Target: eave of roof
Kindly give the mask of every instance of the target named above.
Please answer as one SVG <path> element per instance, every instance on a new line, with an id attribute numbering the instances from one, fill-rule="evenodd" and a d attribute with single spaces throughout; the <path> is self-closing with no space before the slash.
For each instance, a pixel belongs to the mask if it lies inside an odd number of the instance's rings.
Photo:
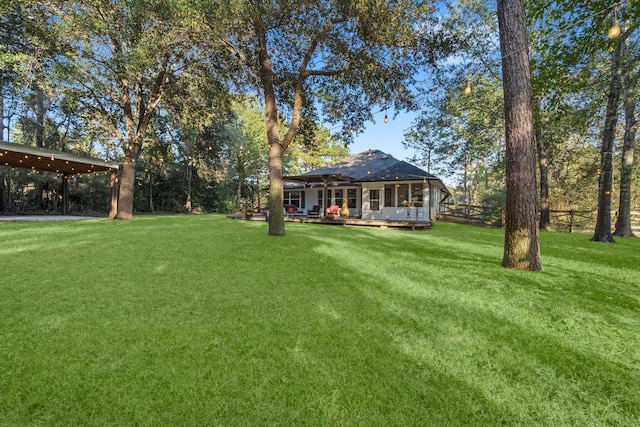
<path id="1" fill-rule="evenodd" d="M 0 166 L 6 166 L 15 167 L 40 171 L 46 171 L 68 175 L 111 171 L 120 169 L 118 163 L 95 158 L 76 155 L 72 153 L 56 151 L 0 141 Z"/>
<path id="2" fill-rule="evenodd" d="M 386 181 L 397 180 L 410 180 L 437 179 L 437 177 L 423 170 L 404 161 L 399 160 L 390 155 L 378 150 L 370 150 L 349 157 L 317 169 L 310 171 L 300 177 L 329 176 L 337 175 L 348 176 L 354 182 Z"/>
<path id="3" fill-rule="evenodd" d="M 287 181 L 306 183 L 311 183 L 313 182 L 318 183 L 338 181 L 352 181 L 355 179 L 340 173 L 324 174 L 311 174 L 307 173 L 307 174 L 292 176 L 285 176 L 283 179 Z"/>

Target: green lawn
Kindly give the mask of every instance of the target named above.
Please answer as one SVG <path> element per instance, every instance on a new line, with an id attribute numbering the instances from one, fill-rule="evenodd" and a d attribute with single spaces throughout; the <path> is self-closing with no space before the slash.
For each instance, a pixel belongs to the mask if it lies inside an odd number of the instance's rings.
<path id="1" fill-rule="evenodd" d="M 543 272 L 501 270 L 503 231 L 437 222 L 432 230 L 413 232 L 289 223 L 286 237 L 268 237 L 264 222 L 229 220 L 219 215 L 139 217 L 131 221 L 91 221 L 0 224 L 0 425 L 141 426 L 456 426 L 520 425 L 571 426 L 640 426 L 640 239 L 618 239 L 616 244 L 591 243 L 588 235 L 546 233 L 541 236 Z"/>

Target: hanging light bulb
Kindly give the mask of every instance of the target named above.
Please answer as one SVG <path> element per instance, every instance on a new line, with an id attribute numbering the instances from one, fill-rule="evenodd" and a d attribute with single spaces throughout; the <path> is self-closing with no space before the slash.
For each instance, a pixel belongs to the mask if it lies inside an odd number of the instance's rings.
<path id="1" fill-rule="evenodd" d="M 467 81 L 466 85 L 463 92 L 466 95 L 470 95 L 472 91 L 472 89 L 470 81 Z"/>
<path id="2" fill-rule="evenodd" d="M 616 39 L 621 33 L 621 29 L 618 23 L 616 22 L 613 23 L 615 24 L 611 26 L 608 31 L 608 37 L 612 39 Z"/>
<path id="3" fill-rule="evenodd" d="M 471 95 L 471 81 L 468 77 L 472 74 L 471 73 L 467 73 L 467 84 L 462 92 L 466 95 Z"/>
<path id="4" fill-rule="evenodd" d="M 611 39 L 615 39 L 620 36 L 621 32 L 621 28 L 618 21 L 617 12 L 617 5 L 615 5 L 614 8 L 614 21 L 613 25 L 609 28 L 608 33 L 608 37 Z"/>
<path id="5" fill-rule="evenodd" d="M 386 112 L 384 118 L 384 123 L 388 123 L 389 120 Z"/>

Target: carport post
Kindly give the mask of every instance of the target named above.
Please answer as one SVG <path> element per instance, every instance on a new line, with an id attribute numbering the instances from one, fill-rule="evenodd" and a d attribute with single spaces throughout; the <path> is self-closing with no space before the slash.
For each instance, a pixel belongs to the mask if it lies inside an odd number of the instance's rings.
<path id="1" fill-rule="evenodd" d="M 63 211 L 63 215 L 68 215 L 69 213 L 69 195 L 68 176 L 65 174 L 63 174 L 62 179 L 62 197 Z"/>
<path id="2" fill-rule="evenodd" d="M 113 219 L 117 216 L 118 193 L 117 189 L 118 179 L 118 169 L 111 169 L 110 185 L 111 195 L 111 201 L 110 206 L 109 219 Z"/>

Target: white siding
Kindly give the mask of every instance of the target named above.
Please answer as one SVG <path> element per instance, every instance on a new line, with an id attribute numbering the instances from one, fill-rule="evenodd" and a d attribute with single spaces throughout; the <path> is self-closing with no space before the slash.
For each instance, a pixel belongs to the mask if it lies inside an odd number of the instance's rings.
<path id="1" fill-rule="evenodd" d="M 361 188 L 357 186 L 334 187 L 330 186 L 328 190 L 331 190 L 332 196 L 327 202 L 326 209 L 333 204 L 335 204 L 335 190 L 339 189 L 343 191 L 343 198 L 347 198 L 348 190 L 356 189 L 356 208 L 351 207 L 349 208 L 351 217 L 359 216 L 362 210 L 362 199 Z M 305 206 L 308 210 L 315 205 L 322 205 L 322 194 L 323 188 L 321 187 L 305 188 Z"/>
<path id="2" fill-rule="evenodd" d="M 419 221 L 431 220 L 435 222 L 439 207 L 439 202 L 444 195 L 437 181 L 432 180 L 428 180 L 423 189 L 423 207 L 385 207 L 385 193 L 384 188 L 385 184 L 399 184 L 424 183 L 421 181 L 397 181 L 367 183 L 363 183 L 362 187 L 339 187 L 345 196 L 348 189 L 356 188 L 356 208 L 350 208 L 350 216 L 354 217 L 361 215 L 362 219 L 378 220 Z M 307 210 L 316 205 L 322 205 L 322 200 L 318 200 L 319 194 L 322 194 L 322 187 L 304 188 L 304 205 Z M 378 190 L 380 194 L 379 210 L 371 210 L 370 205 L 370 190 Z M 334 200 L 328 200 L 328 206 L 334 203 Z"/>
<path id="3" fill-rule="evenodd" d="M 423 207 L 385 207 L 384 192 L 384 184 L 405 184 L 416 183 L 416 181 L 410 181 L 394 182 L 380 182 L 363 184 L 362 191 L 362 219 L 381 220 L 414 221 L 424 221 L 429 219 L 430 192 L 429 190 L 433 185 L 430 180 L 423 188 L 423 193 L 422 197 L 423 203 Z M 371 210 L 369 202 L 369 190 L 380 190 L 380 210 Z M 436 218 L 433 209 L 431 213 L 432 218 Z"/>

